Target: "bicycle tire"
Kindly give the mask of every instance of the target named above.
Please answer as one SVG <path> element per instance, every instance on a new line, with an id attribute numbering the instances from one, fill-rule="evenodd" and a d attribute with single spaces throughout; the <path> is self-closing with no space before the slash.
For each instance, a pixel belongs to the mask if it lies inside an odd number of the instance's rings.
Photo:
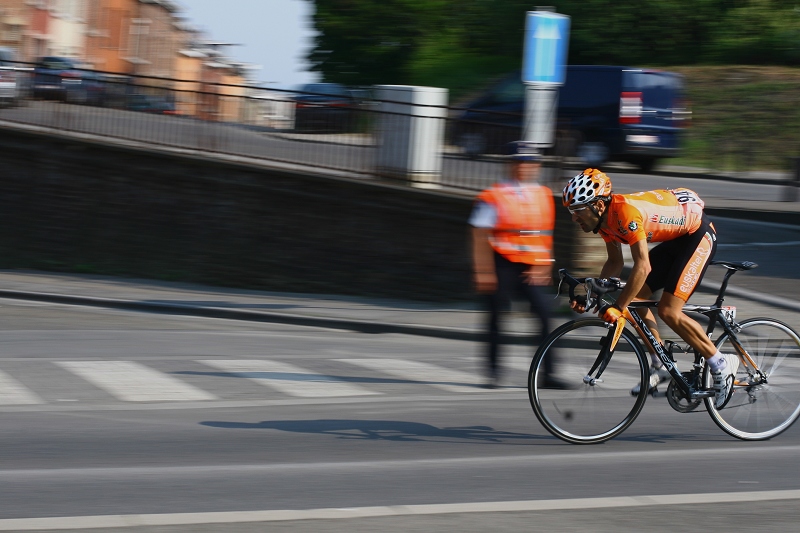
<path id="1" fill-rule="evenodd" d="M 748 319 L 739 323 L 740 329 L 735 336 L 767 377 L 766 383 L 758 383 L 747 371 L 743 363 L 739 365 L 733 394 L 722 408 L 717 409 L 713 397 L 705 398 L 706 407 L 711 417 L 720 428 L 731 436 L 744 440 L 767 440 L 787 430 L 800 416 L 800 336 L 788 325 L 778 320 L 760 317 Z M 724 353 L 737 353 L 727 332 L 716 341 L 717 348 Z M 707 366 L 704 371 L 704 382 L 709 386 L 711 382 L 710 372 Z"/>
<path id="2" fill-rule="evenodd" d="M 574 444 L 594 444 L 604 442 L 620 434 L 630 426 L 641 411 L 648 395 L 649 367 L 646 353 L 634 334 L 628 329 L 623 330 L 612 358 L 600 378 L 604 381 L 594 384 L 585 383 L 584 378 L 591 368 L 602 348 L 600 341 L 610 333 L 607 326 L 601 319 L 591 318 L 569 322 L 556 329 L 542 342 L 533 359 L 528 376 L 529 397 L 534 413 L 543 426 L 555 437 Z M 568 391 L 545 388 L 546 358 L 552 358 L 555 378 L 571 387 Z M 631 390 L 639 382 L 639 394 L 632 397 Z"/>

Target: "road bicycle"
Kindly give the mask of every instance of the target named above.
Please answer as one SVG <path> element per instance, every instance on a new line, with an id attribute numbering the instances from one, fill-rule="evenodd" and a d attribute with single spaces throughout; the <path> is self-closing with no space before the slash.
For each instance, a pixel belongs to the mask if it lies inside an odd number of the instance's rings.
<path id="1" fill-rule="evenodd" d="M 703 403 L 714 422 L 726 433 L 743 440 L 765 440 L 780 434 L 791 426 L 800 415 L 800 337 L 789 325 L 771 318 L 752 318 L 736 322 L 736 307 L 723 305 L 728 282 L 734 273 L 758 267 L 754 262 L 711 261 L 727 269 L 714 305 L 684 305 L 684 312 L 704 314 L 709 320 L 706 332 L 712 341 L 716 326 L 721 326 L 722 332 L 714 343 L 722 352 L 738 354 L 740 362 L 732 391 L 722 407 L 716 408 L 712 376 L 702 357 L 695 353 L 692 368 L 684 372 L 680 371 L 674 355 L 682 351 L 690 353 L 692 349 L 671 341 L 659 343 L 642 318 L 641 309 L 655 309 L 659 302 L 652 300 L 632 302 L 614 326 L 596 317 L 569 321 L 555 330 L 543 340 L 533 359 L 528 376 L 529 397 L 535 415 L 550 433 L 567 442 L 579 444 L 601 443 L 619 435 L 631 425 L 639 414 L 652 390 L 649 386 L 649 350 L 656 354 L 672 377 L 665 392 L 669 405 L 678 412 L 691 412 Z M 624 287 L 626 283 L 619 279 L 575 278 L 562 268 L 560 274 L 559 294 L 564 283 L 568 284 L 570 300 L 586 298 L 586 310 L 605 306 L 607 295 Z M 547 388 L 544 371 L 546 358 L 551 358 L 559 380 L 566 384 L 564 389 Z M 586 290 L 586 295 L 574 293 L 580 285 Z M 631 388 L 640 383 L 638 392 Z"/>

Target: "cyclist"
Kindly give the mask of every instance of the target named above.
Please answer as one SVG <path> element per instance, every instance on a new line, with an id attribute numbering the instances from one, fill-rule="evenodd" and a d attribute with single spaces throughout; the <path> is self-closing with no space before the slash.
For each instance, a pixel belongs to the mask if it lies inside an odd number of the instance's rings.
<path id="1" fill-rule="evenodd" d="M 716 250 L 716 230 L 703 211 L 704 203 L 695 192 L 685 188 L 665 189 L 627 194 L 613 194 L 611 179 L 598 169 L 589 168 L 571 179 L 563 190 L 563 203 L 582 230 L 600 235 L 606 243 L 607 258 L 600 272 L 601 278 L 620 277 L 624 264 L 621 244 L 629 245 L 633 263 L 627 283 L 614 304 L 597 310 L 605 322 L 614 323 L 633 299 L 649 299 L 655 290 L 664 289 L 657 308 L 662 321 L 704 358 L 709 366 L 714 380 L 715 402 L 719 409 L 732 393 L 734 379 L 739 363 L 737 355 L 720 353 L 707 336 L 701 326 L 683 312 L 682 308 L 700 282 Z M 650 388 L 670 378 L 655 355 L 651 352 Z M 661 343 L 652 312 L 648 309 L 643 319 Z M 584 303 L 573 301 L 570 306 L 579 313 L 585 312 Z M 650 242 L 660 243 L 650 251 L 648 246 Z M 638 384 L 631 393 L 638 394 Z"/>

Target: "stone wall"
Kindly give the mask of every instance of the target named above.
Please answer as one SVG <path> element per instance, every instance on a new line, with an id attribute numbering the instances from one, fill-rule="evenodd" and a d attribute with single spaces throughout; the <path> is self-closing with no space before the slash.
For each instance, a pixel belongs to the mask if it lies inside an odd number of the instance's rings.
<path id="1" fill-rule="evenodd" d="M 0 266 L 168 279 L 265 290 L 360 295 L 442 301 L 471 299 L 468 219 L 473 195 L 422 190 L 374 181 L 336 179 L 155 152 L 119 148 L 0 129 L 0 160 L 3 169 L 0 184 Z M 599 239 L 579 236 L 565 209 L 558 208 L 558 265 L 585 269 L 575 258 L 574 250 L 588 251 Z"/>

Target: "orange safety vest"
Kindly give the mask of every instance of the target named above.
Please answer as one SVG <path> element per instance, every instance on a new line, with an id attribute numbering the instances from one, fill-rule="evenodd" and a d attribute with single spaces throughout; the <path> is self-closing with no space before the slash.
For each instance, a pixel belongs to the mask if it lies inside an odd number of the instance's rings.
<path id="1" fill-rule="evenodd" d="M 496 225 L 492 230 L 490 242 L 492 248 L 510 261 L 532 264 L 552 263 L 553 231 L 555 224 L 555 205 L 551 189 L 544 186 L 533 184 L 524 184 L 512 185 L 499 183 L 482 192 L 476 199 L 494 206 L 497 213 Z"/>

